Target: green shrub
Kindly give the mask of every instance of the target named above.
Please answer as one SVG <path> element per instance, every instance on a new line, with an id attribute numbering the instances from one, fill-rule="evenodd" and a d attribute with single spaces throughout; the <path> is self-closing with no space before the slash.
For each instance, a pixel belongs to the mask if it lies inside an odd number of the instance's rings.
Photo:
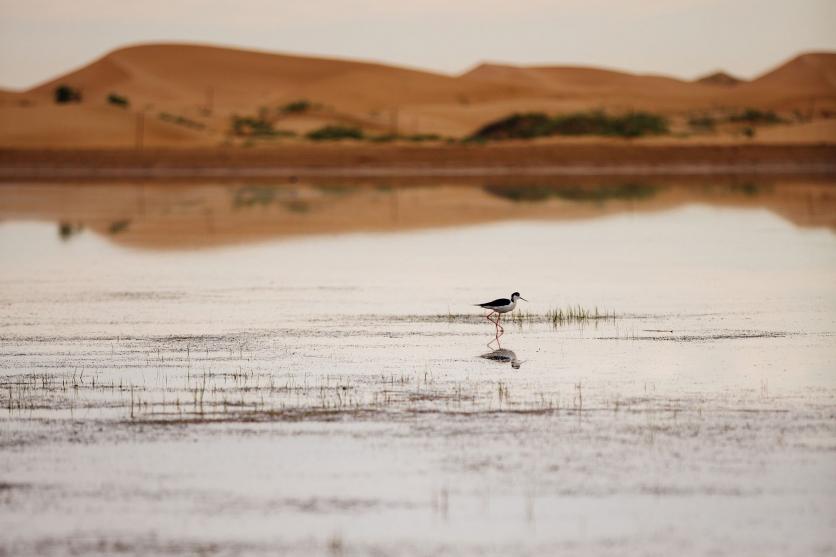
<path id="1" fill-rule="evenodd" d="M 380 143 L 386 143 L 398 140 L 399 136 L 396 134 L 384 134 L 382 135 L 371 136 L 367 138 L 370 142 Z"/>
<path id="2" fill-rule="evenodd" d="M 785 121 L 773 111 L 763 111 L 752 108 L 747 108 L 741 112 L 734 114 L 729 117 L 729 122 L 753 124 L 777 124 Z"/>
<path id="3" fill-rule="evenodd" d="M 364 138 L 363 132 L 360 128 L 338 125 L 329 125 L 313 131 L 307 134 L 308 138 L 315 141 L 331 141 L 347 139 L 351 139 L 360 140 Z"/>
<path id="4" fill-rule="evenodd" d="M 625 137 L 638 137 L 646 135 L 662 135 L 669 132 L 668 123 L 667 119 L 662 116 L 650 113 L 638 111 L 620 117 L 610 118 L 610 129 L 603 135 L 613 135 Z"/>
<path id="5" fill-rule="evenodd" d="M 709 116 L 697 116 L 689 118 L 688 123 L 690 127 L 698 130 L 709 131 L 714 131 L 716 124 L 716 120 Z"/>
<path id="6" fill-rule="evenodd" d="M 82 98 L 82 95 L 80 90 L 73 88 L 68 85 L 62 84 L 55 88 L 54 95 L 55 102 L 60 104 L 74 102 L 81 102 Z"/>
<path id="7" fill-rule="evenodd" d="M 259 117 L 244 116 L 232 115 L 232 131 L 234 135 L 239 136 L 264 135 L 270 135 L 273 131 L 272 123 Z"/>
<path id="8" fill-rule="evenodd" d="M 610 116 L 601 111 L 591 111 L 550 117 L 542 113 L 515 114 L 487 125 L 476 132 L 470 139 L 528 139 L 538 137 L 557 135 L 597 135 L 604 136 L 637 137 L 645 135 L 658 135 L 668 133 L 668 120 L 662 116 L 645 112 L 634 112 L 619 116 Z"/>
<path id="9" fill-rule="evenodd" d="M 486 125 L 473 134 L 473 139 L 498 139 L 533 138 L 551 134 L 551 120 L 545 113 L 517 113 Z"/>
<path id="10" fill-rule="evenodd" d="M 132 221 L 128 219 L 123 219 L 111 223 L 108 228 L 109 232 L 113 235 L 121 233 L 128 229 Z"/>
<path id="11" fill-rule="evenodd" d="M 600 111 L 557 116 L 552 121 L 552 135 L 592 135 L 630 137 L 639 137 L 645 135 L 660 135 L 668 132 L 668 123 L 664 117 L 646 112 L 633 112 L 620 116 L 610 116 Z"/>
<path id="12" fill-rule="evenodd" d="M 403 138 L 407 140 L 414 142 L 435 141 L 439 141 L 443 138 L 437 134 L 412 134 Z"/>
<path id="13" fill-rule="evenodd" d="M 129 105 L 129 100 L 125 97 L 115 93 L 110 93 L 107 97 L 107 102 L 109 103 L 126 109 Z"/>
<path id="14" fill-rule="evenodd" d="M 233 115 L 231 125 L 233 134 L 237 136 L 254 137 L 284 137 L 295 136 L 294 132 L 274 128 L 273 123 L 268 119 L 263 110 L 260 115 L 255 117 Z"/>
<path id="15" fill-rule="evenodd" d="M 312 108 L 312 102 L 303 99 L 291 102 L 281 107 L 280 111 L 284 113 L 300 113 L 308 111 Z"/>
<path id="16" fill-rule="evenodd" d="M 385 135 L 371 136 L 367 137 L 368 140 L 373 142 L 380 143 L 390 142 L 399 140 L 402 141 L 421 142 L 428 141 L 439 141 L 443 139 L 442 137 L 436 134 L 415 134 L 404 136 L 393 134 L 383 134 Z"/>
<path id="17" fill-rule="evenodd" d="M 165 112 L 161 112 L 158 116 L 161 121 L 178 125 L 197 130 L 201 130 L 205 128 L 205 124 L 190 119 L 180 115 L 176 115 Z"/>
<path id="18" fill-rule="evenodd" d="M 587 113 L 577 113 L 566 115 L 559 115 L 554 118 L 551 123 L 550 135 L 609 135 L 608 129 L 611 125 L 610 119 L 602 112 L 591 112 Z"/>
<path id="19" fill-rule="evenodd" d="M 83 230 L 83 225 L 79 224 L 75 224 L 64 221 L 60 221 L 58 230 L 60 238 L 65 241 L 70 239 L 74 236 L 79 233 Z"/>

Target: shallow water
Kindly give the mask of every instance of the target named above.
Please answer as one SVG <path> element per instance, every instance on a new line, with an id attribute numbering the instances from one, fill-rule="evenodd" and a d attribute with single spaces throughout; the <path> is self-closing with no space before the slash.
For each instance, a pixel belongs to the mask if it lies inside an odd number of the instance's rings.
<path id="1" fill-rule="evenodd" d="M 749 183 L 554 186 L 495 184 L 81 185 L 0 185 L 0 404 L 0 516 L 3 550 L 10 554 L 123 553 L 268 554 L 636 554 L 801 555 L 833 553 L 836 536 L 836 210 L 833 184 L 786 180 L 767 184 Z M 515 291 L 529 299 L 518 322 L 506 322 L 499 352 L 493 328 L 472 305 Z M 597 308 L 601 318 L 550 321 L 545 312 L 566 307 Z"/>

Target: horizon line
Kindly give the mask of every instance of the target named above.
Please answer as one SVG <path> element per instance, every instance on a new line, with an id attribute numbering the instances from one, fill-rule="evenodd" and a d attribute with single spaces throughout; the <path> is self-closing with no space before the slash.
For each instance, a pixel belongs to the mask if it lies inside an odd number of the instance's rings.
<path id="1" fill-rule="evenodd" d="M 692 82 L 721 72 L 746 82 L 753 81 L 769 73 L 779 67 L 801 56 L 816 54 L 836 54 L 836 51 L 824 50 L 804 50 L 788 56 L 749 77 L 741 77 L 720 66 L 691 78 L 687 78 L 665 73 L 633 71 L 606 65 L 596 65 L 567 62 L 541 63 L 520 63 L 495 59 L 481 59 L 466 66 L 464 70 L 454 73 L 407 64 L 403 64 L 377 59 L 346 57 L 330 54 L 311 54 L 288 50 L 279 51 L 233 44 L 216 43 L 193 41 L 189 42 L 173 41 L 144 41 L 126 44 L 107 50 L 83 63 L 72 67 L 54 76 L 39 80 L 28 86 L 18 88 L 0 84 L 0 89 L 6 92 L 21 94 L 43 86 L 61 77 L 83 69 L 120 51 L 138 48 L 159 46 L 211 48 L 259 54 L 373 65 L 407 70 L 454 78 L 461 77 L 483 65 L 494 65 L 521 68 L 580 68 L 617 72 L 639 76 L 668 78 L 686 82 Z"/>

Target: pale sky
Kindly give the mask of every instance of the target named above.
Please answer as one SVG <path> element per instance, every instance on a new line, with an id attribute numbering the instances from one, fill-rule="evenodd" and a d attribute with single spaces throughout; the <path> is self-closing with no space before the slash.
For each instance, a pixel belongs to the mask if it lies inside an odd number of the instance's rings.
<path id="1" fill-rule="evenodd" d="M 116 47 L 145 42 L 199 42 L 286 53 L 307 54 L 377 61 L 455 74 L 485 60 L 521 64 L 588 65 L 692 78 L 720 68 L 750 78 L 802 51 L 836 50 L 836 0 L 313 0 L 0 0 L 0 88 L 26 88 L 89 62 Z"/>

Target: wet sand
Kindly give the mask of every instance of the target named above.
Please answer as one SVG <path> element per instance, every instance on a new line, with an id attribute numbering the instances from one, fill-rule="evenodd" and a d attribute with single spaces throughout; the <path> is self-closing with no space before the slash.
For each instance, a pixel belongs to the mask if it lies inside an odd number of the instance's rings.
<path id="1" fill-rule="evenodd" d="M 831 363 L 836 359 L 836 245 L 829 185 L 798 181 L 767 187 L 659 185 L 653 196 L 619 198 L 625 189 L 566 189 L 562 198 L 536 188 L 487 191 L 487 185 L 392 188 L 408 195 L 404 214 L 415 213 L 437 191 L 434 209 L 371 229 L 364 217 L 311 235 L 301 234 L 306 217 L 316 231 L 327 191 L 310 184 L 282 185 L 267 204 L 230 205 L 241 185 L 150 188 L 143 216 L 113 229 L 114 208 L 135 206 L 138 189 L 58 185 L 1 189 L 4 211 L 0 228 L 0 403 L 6 416 L 0 423 L 0 510 L 4 547 L 12 555 L 110 554 L 467 555 L 547 554 L 826 555 L 834 551 L 836 480 L 836 380 Z M 494 330 L 470 304 L 512 288 L 530 299 L 518 322 L 507 322 L 500 354 L 486 346 Z M 390 191 L 369 186 L 343 191 L 331 184 L 325 207 L 346 204 L 340 211 L 390 215 Z M 161 242 L 159 237 L 207 234 L 191 217 L 210 206 L 222 217 L 213 242 Z M 550 321 L 547 311 L 568 306 L 599 309 L 605 318 Z M 433 212 L 481 206 L 473 220 L 428 219 Z M 262 223 L 259 234 L 222 240 L 249 219 Z M 307 212 L 286 209 L 288 191 L 312 202 Z M 70 214 L 86 224 L 66 235 L 58 224 Z M 294 216 L 296 224 L 267 225 Z"/>
<path id="2" fill-rule="evenodd" d="M 716 144 L 682 144 L 599 140 L 562 142 L 514 142 L 480 145 L 375 145 L 353 144 L 308 145 L 296 143 L 263 148 L 189 149 L 145 150 L 0 150 L 0 179 L 66 179 L 215 178 L 260 178 L 302 176 L 326 176 L 349 177 L 545 175 L 562 176 L 792 175 L 836 175 L 836 146 L 829 144 L 814 145 Z"/>

